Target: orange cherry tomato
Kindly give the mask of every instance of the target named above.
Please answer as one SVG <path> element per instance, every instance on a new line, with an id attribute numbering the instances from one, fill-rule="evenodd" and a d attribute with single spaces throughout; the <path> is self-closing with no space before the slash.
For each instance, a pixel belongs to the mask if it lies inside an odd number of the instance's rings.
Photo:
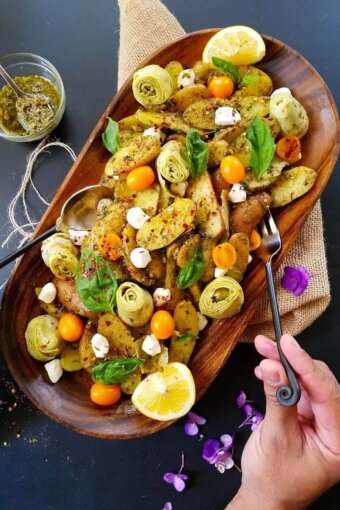
<path id="1" fill-rule="evenodd" d="M 253 230 L 250 236 L 250 242 L 249 249 L 250 251 L 254 251 L 258 249 L 261 243 L 261 239 L 262 241 L 260 234 L 256 231 L 258 230 Z"/>
<path id="2" fill-rule="evenodd" d="M 245 171 L 244 166 L 240 160 L 235 156 L 230 155 L 223 158 L 220 164 L 220 171 L 224 180 L 230 184 L 234 184 L 239 183 L 244 180 L 245 176 Z"/>
<path id="3" fill-rule="evenodd" d="M 294 163 L 300 159 L 301 151 L 301 143 L 299 139 L 295 136 L 285 136 L 278 141 L 276 148 L 276 152 L 278 156 L 290 163 Z"/>
<path id="4" fill-rule="evenodd" d="M 67 313 L 62 315 L 59 321 L 58 326 L 58 330 L 61 337 L 66 341 L 73 342 L 79 340 L 83 333 L 84 325 L 80 317 L 77 315 L 71 313 Z"/>
<path id="5" fill-rule="evenodd" d="M 90 392 L 91 400 L 95 403 L 102 406 L 109 406 L 114 404 L 120 400 L 121 396 L 121 390 L 119 384 L 111 385 L 106 385 L 99 383 L 94 383 L 91 388 Z"/>
<path id="6" fill-rule="evenodd" d="M 106 234 L 100 238 L 97 244 L 100 255 L 104 258 L 110 260 L 116 260 L 120 258 L 122 254 L 121 252 L 122 242 L 121 238 L 116 234 L 111 232 Z"/>
<path id="7" fill-rule="evenodd" d="M 164 310 L 159 310 L 152 315 L 151 322 L 151 332 L 155 335 L 157 339 L 163 340 L 169 338 L 174 333 L 175 327 L 175 323 L 173 318 L 171 314 Z"/>
<path id="8" fill-rule="evenodd" d="M 227 242 L 214 246 L 212 253 L 212 257 L 215 264 L 218 268 L 226 270 L 230 269 L 236 263 L 237 255 L 236 251 L 233 245 Z"/>
<path id="9" fill-rule="evenodd" d="M 136 168 L 129 173 L 126 179 L 126 183 L 129 188 L 136 191 L 140 191 L 148 188 L 152 185 L 155 180 L 155 174 L 150 166 L 142 166 L 137 168 Z"/>
<path id="10" fill-rule="evenodd" d="M 211 97 L 220 98 L 229 98 L 233 94 L 234 88 L 234 83 L 232 79 L 228 76 L 219 76 L 217 77 L 213 77 L 209 83 L 208 87 L 208 91 Z"/>

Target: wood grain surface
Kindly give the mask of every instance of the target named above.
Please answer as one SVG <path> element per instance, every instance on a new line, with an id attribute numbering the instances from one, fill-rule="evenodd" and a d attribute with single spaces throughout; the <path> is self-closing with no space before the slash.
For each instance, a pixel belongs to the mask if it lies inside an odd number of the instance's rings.
<path id="1" fill-rule="evenodd" d="M 0 318 L 0 336 L 5 359 L 15 379 L 30 400 L 44 413 L 61 424 L 81 433 L 104 438 L 130 438 L 148 435 L 168 426 L 172 422 L 159 422 L 148 419 L 136 412 L 128 399 L 123 400 L 117 407 L 105 409 L 96 407 L 89 398 L 90 376 L 83 371 L 66 374 L 55 386 L 49 382 L 42 364 L 31 358 L 26 349 L 24 334 L 28 321 L 41 313 L 40 308 L 35 296 L 34 287 L 43 285 L 50 277 L 50 273 L 41 260 L 39 247 L 35 247 L 21 259 L 13 271 L 4 294 Z M 316 184 L 308 194 L 277 212 L 276 218 L 283 242 L 282 250 L 274 262 L 274 268 L 279 267 L 330 177 L 338 155 L 339 147 L 339 122 L 337 110 L 331 93 L 315 69 L 299 54 L 278 40 L 265 36 L 267 51 L 266 56 L 259 66 L 271 76 L 275 87 L 288 86 L 308 111 L 311 126 L 303 141 L 303 158 L 300 163 L 314 168 L 318 173 Z M 190 364 L 197 386 L 197 399 L 202 396 L 225 363 L 257 307 L 266 283 L 264 267 L 259 261 L 254 261 L 242 284 L 245 296 L 245 303 L 240 314 L 230 319 L 214 321 L 203 331 Z M 35 235 L 43 232 L 55 222 L 66 199 L 77 190 L 85 186 L 98 182 L 109 156 L 101 141 L 101 134 L 108 115 L 117 120 L 133 113 L 138 106 L 132 95 L 130 77 L 107 108 L 94 129 L 38 226 Z M 184 66 L 190 66 L 199 59 L 206 42 L 218 29 L 210 29 L 189 34 L 162 48 L 140 66 L 155 63 L 163 66 L 172 60 L 180 60 Z"/>

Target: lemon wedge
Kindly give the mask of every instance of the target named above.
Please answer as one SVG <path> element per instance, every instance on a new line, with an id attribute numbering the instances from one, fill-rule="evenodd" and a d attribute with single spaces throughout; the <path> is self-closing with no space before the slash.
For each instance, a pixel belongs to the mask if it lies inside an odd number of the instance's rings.
<path id="1" fill-rule="evenodd" d="M 195 402 L 196 393 L 194 380 L 190 371 L 186 365 L 176 362 L 169 364 L 161 371 L 150 374 L 137 386 L 132 396 L 132 402 L 139 412 L 148 417 L 160 421 L 167 421 L 177 419 L 187 414 Z"/>
<path id="2" fill-rule="evenodd" d="M 204 63 L 213 67 L 212 58 L 214 56 L 222 58 L 236 65 L 249 65 L 258 62 L 264 57 L 266 50 L 265 44 L 260 34 L 253 29 L 246 26 L 230 26 L 217 32 L 208 42 L 204 49 L 202 59 Z"/>

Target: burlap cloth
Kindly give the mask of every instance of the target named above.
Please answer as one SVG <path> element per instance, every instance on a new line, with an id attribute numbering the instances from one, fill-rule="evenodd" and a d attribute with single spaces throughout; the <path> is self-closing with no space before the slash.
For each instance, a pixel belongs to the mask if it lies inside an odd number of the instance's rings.
<path id="1" fill-rule="evenodd" d="M 281 288 L 280 284 L 283 268 L 279 270 L 276 276 L 276 282 L 283 329 L 285 332 L 295 335 L 301 332 L 318 318 L 330 303 L 330 287 L 328 277 L 323 230 L 321 206 L 318 202 L 285 260 L 285 265 L 298 266 L 303 265 L 312 275 L 308 289 L 298 298 Z M 118 88 L 140 63 L 159 47 L 185 34 L 184 30 L 177 20 L 159 0 L 117 0 L 120 8 L 120 41 L 118 75 Z M 273 338 L 274 334 L 271 321 L 271 313 L 267 294 L 264 293 L 261 303 L 242 337 L 242 341 L 253 341 L 254 337 L 260 332 Z"/>

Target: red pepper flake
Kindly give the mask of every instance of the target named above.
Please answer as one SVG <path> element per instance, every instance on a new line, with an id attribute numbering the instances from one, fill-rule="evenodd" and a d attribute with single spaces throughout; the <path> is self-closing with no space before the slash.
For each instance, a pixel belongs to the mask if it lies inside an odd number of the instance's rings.
<path id="1" fill-rule="evenodd" d="M 183 223 L 183 227 L 184 229 L 188 229 L 190 227 L 185 223 Z"/>

